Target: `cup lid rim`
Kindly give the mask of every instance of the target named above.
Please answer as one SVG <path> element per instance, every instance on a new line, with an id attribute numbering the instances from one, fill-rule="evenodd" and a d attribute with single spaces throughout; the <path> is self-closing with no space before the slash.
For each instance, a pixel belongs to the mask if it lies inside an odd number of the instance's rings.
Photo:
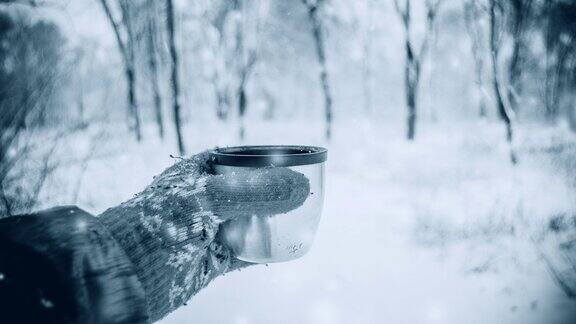
<path id="1" fill-rule="evenodd" d="M 210 152 L 210 160 L 217 165 L 247 167 L 286 167 L 322 163 L 327 160 L 327 149 L 322 147 L 298 145 L 250 145 L 248 146 L 237 146 L 217 148 Z"/>

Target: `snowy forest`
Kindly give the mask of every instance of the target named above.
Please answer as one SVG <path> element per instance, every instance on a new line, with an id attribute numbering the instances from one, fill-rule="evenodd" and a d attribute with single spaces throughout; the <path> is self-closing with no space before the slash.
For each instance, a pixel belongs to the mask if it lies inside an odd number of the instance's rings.
<path id="1" fill-rule="evenodd" d="M 326 199 L 318 236 L 309 255 L 294 262 L 249 268 L 218 279 L 161 323 L 571 323 L 576 316 L 576 1 L 565 0 L 0 0 L 0 218 L 59 205 L 77 205 L 95 215 L 129 198 L 179 158 L 218 146 L 258 144 L 302 144 L 328 147 Z"/>

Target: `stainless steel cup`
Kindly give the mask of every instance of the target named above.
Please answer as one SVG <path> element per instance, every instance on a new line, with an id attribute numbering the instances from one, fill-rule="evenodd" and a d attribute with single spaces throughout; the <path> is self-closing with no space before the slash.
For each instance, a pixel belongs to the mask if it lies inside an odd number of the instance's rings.
<path id="1" fill-rule="evenodd" d="M 250 262 L 261 263 L 282 262 L 292 260 L 300 257 L 307 253 L 311 246 L 320 220 L 324 197 L 324 164 L 327 158 L 327 150 L 319 147 L 301 146 L 244 146 L 238 147 L 219 148 L 211 152 L 211 158 L 214 165 L 215 174 L 227 174 L 243 169 L 248 169 L 268 167 L 286 167 L 303 174 L 308 178 L 310 185 L 310 194 L 302 206 L 285 214 L 243 217 L 223 223 L 220 230 L 221 238 L 225 244 L 231 248 L 238 259 Z"/>

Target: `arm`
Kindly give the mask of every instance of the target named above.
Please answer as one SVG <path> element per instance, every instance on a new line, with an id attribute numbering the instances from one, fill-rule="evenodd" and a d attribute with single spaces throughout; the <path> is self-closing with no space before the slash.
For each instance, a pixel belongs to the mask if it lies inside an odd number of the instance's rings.
<path id="1" fill-rule="evenodd" d="M 124 251 L 95 217 L 75 207 L 58 207 L 33 214 L 17 216 L 0 219 L 0 322 L 36 323 L 147 323 L 149 318 L 144 292 L 133 266 Z"/>
<path id="2" fill-rule="evenodd" d="M 284 213 L 301 205 L 309 194 L 308 180 L 301 174 L 282 168 L 259 170 L 224 176 L 212 175 L 206 154 L 201 154 L 176 164 L 159 175 L 150 186 L 130 200 L 116 207 L 110 208 L 97 218 L 92 217 L 86 225 L 91 233 L 93 228 L 102 233 L 97 239 L 91 238 L 89 247 L 99 249 L 105 244 L 112 245 L 107 250 L 117 250 L 109 268 L 116 270 L 116 266 L 126 264 L 127 268 L 118 267 L 118 271 L 110 277 L 117 278 L 120 273 L 136 280 L 130 297 L 145 307 L 139 314 L 148 321 L 158 320 L 177 308 L 216 277 L 229 271 L 248 265 L 234 258 L 230 250 L 218 242 L 217 233 L 219 224 L 234 218 L 249 215 Z M 81 254 L 92 260 L 94 252 L 85 248 Z M 115 306 L 122 305 L 123 298 L 116 298 Z M 33 230 L 20 238 L 26 240 L 25 236 L 37 235 Z M 79 285 L 82 290 L 94 291 L 89 287 Z M 10 224 L 8 228 L 19 228 L 19 224 Z M 127 309 L 134 310 L 131 303 L 127 303 Z M 69 274 L 64 274 L 64 281 L 69 280 Z M 69 243 L 73 251 L 77 243 Z M 0 237 L 7 231 L 0 228 Z M 108 284 L 109 291 L 117 291 Z M 108 255 L 100 258 L 108 261 Z M 112 272 L 103 269 L 103 274 Z M 113 284 L 117 288 L 123 285 Z M 59 246 L 51 249 L 59 250 Z"/>

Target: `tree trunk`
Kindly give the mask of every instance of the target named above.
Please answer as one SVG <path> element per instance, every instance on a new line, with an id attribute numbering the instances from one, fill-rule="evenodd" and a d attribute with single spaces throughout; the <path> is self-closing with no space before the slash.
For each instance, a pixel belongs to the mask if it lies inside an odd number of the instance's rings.
<path id="1" fill-rule="evenodd" d="M 415 139 L 415 130 L 417 114 L 416 113 L 416 99 L 415 101 L 416 94 L 416 90 L 411 86 L 407 88 L 408 115 L 407 118 L 407 139 L 411 141 Z"/>
<path id="2" fill-rule="evenodd" d="M 169 42 L 170 54 L 172 62 L 171 71 L 171 79 L 173 95 L 173 112 L 174 124 L 176 132 L 178 149 L 181 155 L 185 155 L 185 149 L 182 136 L 181 114 L 180 116 L 181 108 L 181 95 L 180 91 L 179 78 L 178 55 L 175 42 L 175 15 L 173 3 L 173 0 L 167 0 L 167 23 L 169 38 Z"/>
<path id="3" fill-rule="evenodd" d="M 405 78 L 406 100 L 408 110 L 407 119 L 407 139 L 411 141 L 414 140 L 415 136 L 417 116 L 417 100 L 419 81 L 419 76 L 420 72 L 419 70 L 418 63 L 412 55 L 408 54 L 407 57 L 407 61 L 405 71 Z M 407 49 L 408 53 L 410 52 L 409 45 L 407 45 Z"/>
<path id="4" fill-rule="evenodd" d="M 509 83 L 507 94 L 508 101 L 513 111 L 518 111 L 519 98 L 521 91 L 520 76 L 521 78 L 521 52 L 522 42 L 519 35 L 514 36 L 512 54 L 510 60 L 508 73 Z"/>
<path id="5" fill-rule="evenodd" d="M 222 89 L 220 88 L 219 81 L 220 77 L 218 75 L 216 71 L 211 81 L 216 101 L 216 115 L 218 119 L 223 121 L 227 119 L 229 111 L 230 104 L 227 90 L 227 86 Z"/>
<path id="6" fill-rule="evenodd" d="M 523 60 L 526 42 L 525 36 L 526 24 L 531 18 L 532 4 L 532 0 L 510 0 L 512 19 L 512 27 L 511 34 L 513 42 L 512 47 L 512 53 L 509 64 L 508 71 L 508 86 L 507 97 L 512 111 L 517 111 L 520 100 L 520 96 L 522 92 L 522 87 L 521 80 Z"/>
<path id="7" fill-rule="evenodd" d="M 506 137 L 508 142 L 511 142 L 513 138 L 513 133 L 511 124 L 511 120 L 506 110 L 505 104 L 500 90 L 500 86 L 499 81 L 497 76 L 494 76 L 492 84 L 498 111 L 499 116 L 505 124 L 506 128 L 506 132 L 507 136 Z M 493 73 L 497 73 L 497 69 L 493 69 Z"/>
<path id="8" fill-rule="evenodd" d="M 496 19 L 496 0 L 489 0 L 490 32 L 490 37 L 489 41 L 492 64 L 492 84 L 496 102 L 498 112 L 500 119 L 504 122 L 506 130 L 506 137 L 507 141 L 510 146 L 510 157 L 512 164 L 517 164 L 517 159 L 512 147 L 513 133 L 511 113 L 504 101 L 500 87 L 498 72 L 498 60 L 499 46 L 496 34 L 497 34 Z"/>
<path id="9" fill-rule="evenodd" d="M 155 117 L 158 128 L 159 136 L 162 139 L 164 139 L 164 130 L 161 99 L 159 84 L 158 69 L 157 57 L 156 42 L 155 36 L 156 30 L 155 17 L 151 14 L 149 18 L 148 31 L 148 43 L 149 67 L 151 75 L 151 86 L 153 94 Z"/>
<path id="10" fill-rule="evenodd" d="M 139 109 L 137 104 L 136 87 L 136 72 L 134 35 L 132 27 L 130 8 L 126 8 L 124 15 L 125 23 L 127 34 L 127 44 L 126 48 L 128 52 L 127 55 L 126 73 L 128 82 L 128 93 L 130 110 L 133 121 L 133 126 L 137 141 L 140 142 L 142 138 L 142 135 L 140 122 Z"/>
<path id="11" fill-rule="evenodd" d="M 140 122 L 139 113 L 136 101 L 135 78 L 135 72 L 134 68 L 131 63 L 129 67 L 128 65 L 125 70 L 128 86 L 128 93 L 129 109 L 132 119 L 132 128 L 135 133 L 137 141 L 140 142 L 142 138 Z"/>
<path id="12" fill-rule="evenodd" d="M 239 100 L 238 104 L 239 118 L 240 127 L 239 132 L 239 136 L 241 140 L 244 140 L 245 136 L 244 116 L 246 111 L 247 103 L 247 98 L 244 84 L 242 84 L 239 89 L 238 100 Z"/>
<path id="13" fill-rule="evenodd" d="M 238 100 L 239 128 L 240 126 L 239 135 L 242 141 L 245 137 L 245 131 L 244 118 L 248 105 L 248 99 L 246 91 L 246 85 L 249 77 L 256 61 L 256 52 L 249 52 L 247 61 L 240 71 L 240 80 L 238 88 L 237 96 Z"/>
<path id="14" fill-rule="evenodd" d="M 134 50 L 132 42 L 133 34 L 132 35 L 128 14 L 125 18 L 126 20 L 127 37 L 126 41 L 123 40 L 120 31 L 120 27 L 113 16 L 107 1 L 105 0 L 99 0 L 113 29 L 119 50 L 123 61 L 125 74 L 127 83 L 128 99 L 128 105 L 130 117 L 132 119 L 130 127 L 133 132 L 135 133 L 137 141 L 141 141 L 142 136 L 141 132 L 139 114 L 136 101 L 135 78 Z"/>
<path id="15" fill-rule="evenodd" d="M 483 118 L 487 116 L 486 107 L 486 92 L 484 84 L 484 59 L 482 55 L 483 31 L 479 23 L 479 18 L 480 18 L 478 5 L 475 0 L 469 0 L 465 5 L 465 18 L 468 35 L 471 39 L 471 49 L 474 61 L 474 82 L 476 87 L 478 107 L 478 113 L 481 118 Z"/>
<path id="16" fill-rule="evenodd" d="M 217 89 L 216 91 L 217 101 L 217 117 L 221 120 L 227 120 L 228 116 L 229 108 L 229 100 L 227 95 L 225 91 L 221 91 Z"/>
<path id="17" fill-rule="evenodd" d="M 486 101 L 486 90 L 484 84 L 483 77 L 483 73 L 484 67 L 483 69 L 484 61 L 477 61 L 475 69 L 476 70 L 475 75 L 475 82 L 478 93 L 478 114 L 481 119 L 487 116 Z"/>
<path id="18" fill-rule="evenodd" d="M 395 0 L 394 4 L 397 12 L 401 18 L 405 34 L 405 72 L 405 91 L 407 110 L 407 138 L 410 142 L 415 138 L 416 132 L 418 94 L 421 70 L 422 62 L 425 59 L 434 30 L 434 24 L 441 1 L 434 2 L 426 1 L 426 31 L 418 50 L 414 50 L 415 46 L 411 39 L 411 0 L 406 0 L 405 5 L 401 6 L 399 1 Z"/>
<path id="19" fill-rule="evenodd" d="M 330 89 L 329 80 L 327 69 L 326 59 L 324 46 L 324 42 L 319 19 L 317 12 L 317 5 L 308 5 L 308 13 L 313 29 L 313 36 L 315 44 L 318 61 L 321 69 L 320 74 L 320 78 L 323 91 L 325 113 L 326 129 L 325 136 L 327 140 L 331 140 L 331 131 L 333 114 L 332 111 L 332 97 Z"/>
<path id="20" fill-rule="evenodd" d="M 405 90 L 407 109 L 407 138 L 410 142 L 415 138 L 417 115 L 417 99 L 420 76 L 420 58 L 415 55 L 410 38 L 410 23 L 409 21 L 410 13 L 408 13 L 407 20 L 404 26 L 406 35 L 405 46 L 406 59 L 405 66 Z M 408 5 L 407 10 L 410 10 Z"/>

